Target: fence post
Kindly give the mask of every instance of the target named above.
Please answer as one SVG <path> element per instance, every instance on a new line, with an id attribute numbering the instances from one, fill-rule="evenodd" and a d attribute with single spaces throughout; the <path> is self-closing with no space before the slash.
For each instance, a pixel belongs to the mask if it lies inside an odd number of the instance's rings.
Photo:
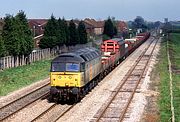
<path id="1" fill-rule="evenodd" d="M 1 57 L 0 59 L 0 68 L 2 71 L 3 67 L 3 61 Z"/>
<path id="2" fill-rule="evenodd" d="M 5 57 L 3 57 L 3 69 L 7 68 L 4 66 L 6 66 L 5 63 Z"/>
<path id="3" fill-rule="evenodd" d="M 24 62 L 25 56 L 23 54 L 22 59 L 22 65 L 26 64 L 24 63 L 25 61 Z"/>
<path id="4" fill-rule="evenodd" d="M 32 62 L 36 61 L 35 60 L 35 53 L 33 51 L 32 55 L 33 53 L 33 61 Z"/>
<path id="5" fill-rule="evenodd" d="M 30 55 L 30 64 L 32 61 L 32 52 Z"/>
<path id="6" fill-rule="evenodd" d="M 15 57 L 11 56 L 11 67 L 14 67 L 14 58 Z"/>

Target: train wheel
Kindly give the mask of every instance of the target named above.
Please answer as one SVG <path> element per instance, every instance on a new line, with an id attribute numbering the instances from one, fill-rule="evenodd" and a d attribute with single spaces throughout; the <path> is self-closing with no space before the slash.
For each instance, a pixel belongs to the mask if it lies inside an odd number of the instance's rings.
<path id="1" fill-rule="evenodd" d="M 78 94 L 76 95 L 71 95 L 70 99 L 72 103 L 77 103 L 80 99 L 79 95 Z"/>
<path id="2" fill-rule="evenodd" d="M 81 100 L 85 95 L 84 90 L 85 89 L 81 89 L 80 91 L 80 95 L 79 96 Z"/>
<path id="3" fill-rule="evenodd" d="M 48 97 L 48 102 L 51 102 L 49 103 L 54 102 L 54 98 L 53 95 L 49 94 L 51 95 Z"/>
<path id="4" fill-rule="evenodd" d="M 102 74 L 101 72 L 98 78 L 98 82 L 99 82 L 103 79 L 104 71 Z"/>

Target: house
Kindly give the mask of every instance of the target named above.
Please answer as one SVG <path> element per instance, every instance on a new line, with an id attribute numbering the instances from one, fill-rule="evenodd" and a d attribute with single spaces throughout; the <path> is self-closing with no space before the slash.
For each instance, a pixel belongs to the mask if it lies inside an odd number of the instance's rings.
<path id="1" fill-rule="evenodd" d="M 37 48 L 39 47 L 39 43 L 40 41 L 43 37 L 45 27 L 48 21 L 48 19 L 28 19 L 28 23 L 29 27 L 31 30 L 33 34 L 34 39 L 33 37 L 34 43 L 34 47 Z"/>
<path id="2" fill-rule="evenodd" d="M 34 42 L 34 46 L 35 48 L 39 48 L 39 43 L 42 38 L 43 38 L 43 34 L 42 34 L 40 35 L 39 35 L 33 38 Z"/>
<path id="3" fill-rule="evenodd" d="M 129 38 L 129 31 L 127 23 L 123 21 L 117 21 L 117 30 L 118 34 L 117 35 L 124 38 Z"/>
<path id="4" fill-rule="evenodd" d="M 128 32 L 128 27 L 126 23 L 127 22 L 122 21 L 118 21 L 117 24 L 117 29 L 118 33 L 127 32 Z"/>
<path id="5" fill-rule="evenodd" d="M 91 34 L 96 35 L 101 35 L 103 33 L 104 27 L 104 21 L 97 21 L 93 19 L 86 18 L 84 21 L 86 24 L 87 26 L 88 24 L 88 29 L 87 27 L 88 31 L 90 31 Z"/>
<path id="6" fill-rule="evenodd" d="M 84 21 L 84 23 L 86 30 L 87 34 L 91 36 L 94 35 L 94 26 L 91 24 Z"/>
<path id="7" fill-rule="evenodd" d="M 48 19 L 28 19 L 28 23 L 29 27 L 30 28 L 32 32 L 34 37 L 44 34 L 44 30 L 46 23 L 47 25 Z"/>

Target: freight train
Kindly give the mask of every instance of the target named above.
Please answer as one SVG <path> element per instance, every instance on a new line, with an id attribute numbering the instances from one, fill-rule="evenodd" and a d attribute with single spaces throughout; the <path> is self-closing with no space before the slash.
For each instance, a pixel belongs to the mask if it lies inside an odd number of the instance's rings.
<path id="1" fill-rule="evenodd" d="M 78 101 L 86 95 L 91 89 L 97 85 L 99 81 L 120 63 L 120 61 L 127 57 L 132 52 L 145 41 L 149 38 L 150 34 L 150 33 L 145 32 L 147 33 L 142 33 L 137 35 L 136 38 L 128 39 L 125 40 L 117 38 L 104 41 L 101 45 L 101 52 L 97 49 L 93 48 L 88 48 L 80 49 L 74 52 L 61 54 L 59 56 L 52 60 L 51 64 L 50 77 L 50 101 L 73 101 L 77 102 Z"/>

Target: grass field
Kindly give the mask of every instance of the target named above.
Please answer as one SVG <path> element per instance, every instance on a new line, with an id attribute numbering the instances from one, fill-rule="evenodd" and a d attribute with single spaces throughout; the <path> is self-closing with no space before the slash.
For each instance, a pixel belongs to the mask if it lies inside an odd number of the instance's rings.
<path id="1" fill-rule="evenodd" d="M 45 60 L 47 61 L 41 61 L 33 63 L 29 65 L 19 67 L 15 68 L 7 69 L 1 72 L 0 73 L 0 96 L 6 95 L 10 92 L 14 91 L 30 84 L 39 80 L 47 78 L 49 75 L 50 64 L 50 60 Z"/>
<path id="2" fill-rule="evenodd" d="M 156 66 L 156 72 L 158 72 L 160 80 L 160 84 L 159 89 L 160 93 L 159 104 L 160 115 L 160 119 L 162 122 L 166 122 L 171 121 L 170 97 L 169 82 L 170 79 L 169 78 L 168 66 L 167 53 L 167 49 L 166 45 L 167 43 L 165 38 L 161 45 L 161 48 L 159 58 L 159 62 Z M 172 64 L 172 68 L 175 70 L 180 70 L 180 34 L 171 33 L 170 36 L 169 47 L 171 60 Z M 180 122 L 180 83 L 180 74 L 174 73 L 173 74 L 173 89 L 174 101 L 173 101 L 175 112 L 175 120 L 178 122 Z"/>

